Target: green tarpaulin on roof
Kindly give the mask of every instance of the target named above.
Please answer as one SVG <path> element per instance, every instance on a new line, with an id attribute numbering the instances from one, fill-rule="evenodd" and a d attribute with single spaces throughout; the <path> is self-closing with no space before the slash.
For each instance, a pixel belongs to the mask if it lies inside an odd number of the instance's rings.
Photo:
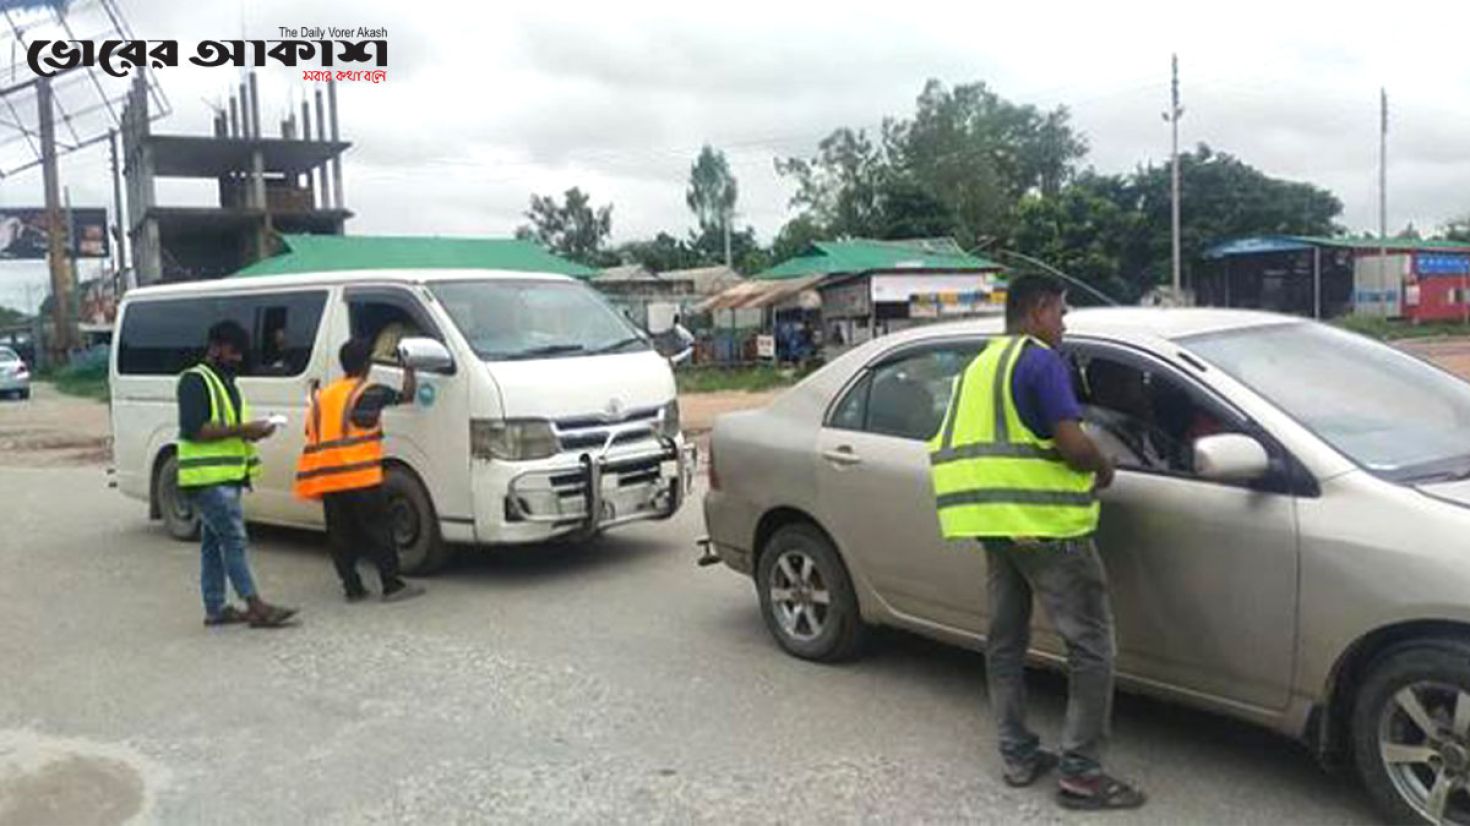
<path id="1" fill-rule="evenodd" d="M 822 274 L 855 273 L 876 270 L 926 269 L 957 270 L 999 270 L 1001 265 L 987 259 L 965 253 L 951 242 L 948 246 L 891 241 L 851 240 L 830 242 L 814 242 L 801 254 L 755 276 L 759 279 L 780 280 Z"/>
<path id="2" fill-rule="evenodd" d="M 262 260 L 235 273 L 236 277 L 332 271 L 385 269 L 484 269 L 563 274 L 580 278 L 591 278 L 597 271 L 552 254 L 533 242 L 518 239 L 310 235 L 281 235 L 285 249 L 281 254 Z"/>

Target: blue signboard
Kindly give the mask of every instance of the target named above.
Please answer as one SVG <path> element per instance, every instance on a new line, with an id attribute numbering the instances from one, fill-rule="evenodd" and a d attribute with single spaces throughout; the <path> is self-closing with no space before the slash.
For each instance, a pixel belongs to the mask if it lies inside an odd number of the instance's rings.
<path id="1" fill-rule="evenodd" d="M 1462 254 L 1436 253 L 1421 253 L 1416 256 L 1416 268 L 1419 275 L 1427 276 L 1434 275 L 1470 275 L 1470 255 Z"/>

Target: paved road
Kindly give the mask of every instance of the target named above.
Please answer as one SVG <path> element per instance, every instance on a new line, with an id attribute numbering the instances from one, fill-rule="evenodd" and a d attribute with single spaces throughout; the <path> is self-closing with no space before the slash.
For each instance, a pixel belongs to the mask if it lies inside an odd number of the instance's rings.
<path id="1" fill-rule="evenodd" d="M 0 821 L 33 823 L 50 811 L 67 823 L 113 822 L 136 811 L 142 823 L 671 822 L 683 823 L 964 822 L 1023 823 L 1371 823 L 1365 799 L 1352 783 L 1328 777 L 1296 745 L 1252 728 L 1148 700 L 1125 698 L 1119 703 L 1114 768 L 1142 782 L 1156 798 L 1143 813 L 1090 818 L 1062 814 L 1044 789 L 1013 791 L 999 783 L 985 708 L 982 657 L 899 634 L 883 634 L 866 660 L 840 667 L 815 666 L 782 655 L 765 635 L 748 582 L 722 569 L 695 569 L 690 542 L 702 525 L 694 508 L 668 524 L 636 527 L 587 547 L 472 555 L 432 581 L 426 599 L 398 605 L 340 603 L 319 536 L 258 530 L 254 564 L 267 596 L 303 607 L 304 625 L 283 631 L 201 628 L 195 548 L 170 541 L 144 520 L 141 506 L 107 490 L 99 468 L 0 469 L 0 645 Z M 1061 680 L 1042 676 L 1032 695 L 1043 731 L 1058 730 L 1064 695 Z"/>

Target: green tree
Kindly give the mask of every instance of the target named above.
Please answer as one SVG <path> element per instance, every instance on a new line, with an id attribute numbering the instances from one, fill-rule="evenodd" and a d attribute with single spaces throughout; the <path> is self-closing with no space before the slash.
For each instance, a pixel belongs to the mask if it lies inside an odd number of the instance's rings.
<path id="1" fill-rule="evenodd" d="M 1019 251 L 1042 259 L 1124 301 L 1135 300 L 1154 286 L 1167 282 L 1171 269 L 1171 178 L 1168 165 L 1147 165 L 1124 177 L 1084 173 L 1054 197 L 1025 200 L 1014 240 Z M 1272 178 L 1236 158 L 1203 145 L 1181 155 L 1181 242 L 1185 281 L 1207 247 L 1231 238 L 1269 234 L 1331 236 L 1341 232 L 1335 221 L 1343 204 L 1330 192 L 1309 184 Z"/>
<path id="2" fill-rule="evenodd" d="M 0 305 L 0 326 L 8 326 L 18 324 L 25 321 L 29 316 L 18 310 L 6 306 Z"/>
<path id="3" fill-rule="evenodd" d="M 912 119 L 886 120 L 876 141 L 861 130 L 839 129 L 822 141 L 814 157 L 777 160 L 777 172 L 795 180 L 798 189 L 790 204 L 828 237 L 852 236 L 896 238 L 952 235 L 967 248 L 989 239 L 1006 238 L 1014 231 L 1020 202 L 1027 194 L 1056 195 L 1074 175 L 1077 162 L 1086 154 L 1086 141 L 1072 127 L 1065 107 L 1048 112 L 1006 101 L 980 82 L 950 88 L 932 79 L 919 95 Z"/>
<path id="4" fill-rule="evenodd" d="M 516 229 L 516 237 L 538 242 L 554 253 L 589 266 L 603 266 L 614 260 L 604 253 L 603 244 L 611 232 L 612 204 L 593 208 L 590 197 L 575 186 L 565 192 L 564 201 L 560 203 L 552 196 L 532 195 L 529 208 L 523 215 L 532 223 Z"/>
<path id="5" fill-rule="evenodd" d="M 1470 243 L 1470 215 L 1447 222 L 1441 237 L 1445 240 Z"/>
<path id="6" fill-rule="evenodd" d="M 699 233 L 706 234 L 712 229 L 722 232 L 733 214 L 738 198 L 738 184 L 729 169 L 724 153 L 705 145 L 690 170 L 689 187 L 686 194 L 686 203 L 695 214 Z"/>

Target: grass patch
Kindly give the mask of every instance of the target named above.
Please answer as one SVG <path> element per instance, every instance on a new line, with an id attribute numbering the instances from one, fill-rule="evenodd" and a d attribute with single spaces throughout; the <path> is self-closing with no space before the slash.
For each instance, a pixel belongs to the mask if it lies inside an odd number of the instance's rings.
<path id="1" fill-rule="evenodd" d="M 85 359 L 57 370 L 50 371 L 37 377 L 52 384 L 60 393 L 103 401 L 108 400 L 110 393 L 108 374 L 108 365 L 105 360 Z"/>
<path id="2" fill-rule="evenodd" d="M 1347 316 L 1332 321 L 1336 326 L 1383 341 L 1406 339 L 1441 337 L 1470 336 L 1470 327 L 1461 322 L 1431 322 L 1415 324 L 1404 320 L 1362 316 Z"/>
<path id="3" fill-rule="evenodd" d="M 732 367 L 701 366 L 684 369 L 675 372 L 679 393 L 701 393 L 731 391 L 758 392 L 788 387 L 798 382 L 815 369 L 780 368 L 772 366 Z"/>

